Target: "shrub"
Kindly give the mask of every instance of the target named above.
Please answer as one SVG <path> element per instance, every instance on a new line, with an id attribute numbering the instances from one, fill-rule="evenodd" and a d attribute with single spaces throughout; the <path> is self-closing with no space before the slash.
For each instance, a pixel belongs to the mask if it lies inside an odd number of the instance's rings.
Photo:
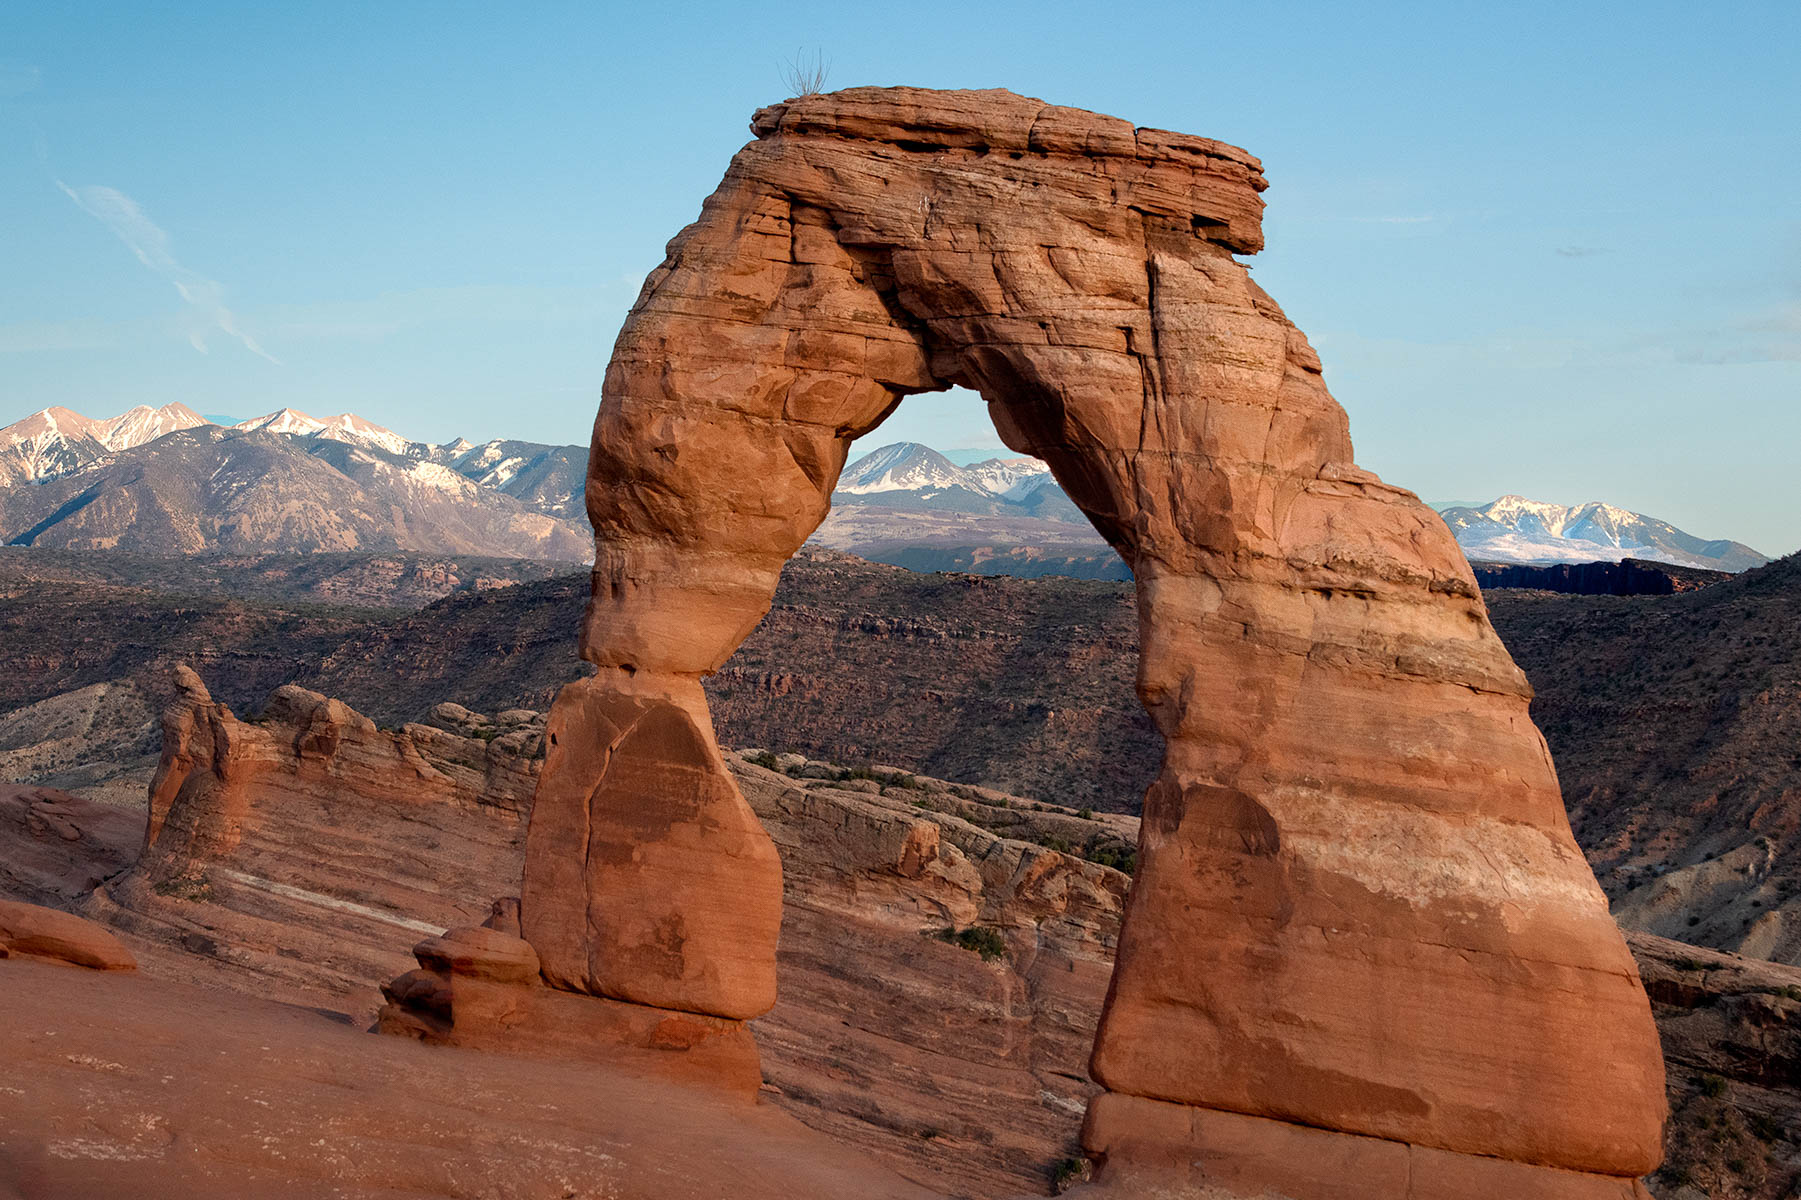
<path id="1" fill-rule="evenodd" d="M 783 84 L 791 90 L 791 99 L 822 94 L 831 68 L 818 50 L 809 61 L 803 50 L 797 50 L 796 56 L 784 64 L 781 71 Z"/>
<path id="2" fill-rule="evenodd" d="M 1699 1089 L 1702 1095 L 1711 1098 L 1718 1098 L 1723 1096 L 1727 1089 L 1727 1081 L 1721 1076 L 1711 1073 L 1705 1073 L 1700 1076 L 1699 1083 Z"/>
<path id="3" fill-rule="evenodd" d="M 1000 930 L 988 927 L 972 926 L 961 930 L 947 928 L 935 933 L 938 939 L 980 955 L 984 961 L 993 961 L 1005 958 L 1007 953 L 1006 943 Z"/>
<path id="4" fill-rule="evenodd" d="M 1094 811 L 1088 807 L 1084 807 L 1077 810 L 1077 817 L 1084 820 L 1094 820 Z"/>
<path id="5" fill-rule="evenodd" d="M 1084 856 L 1091 862 L 1118 870 L 1129 876 L 1134 875 L 1136 864 L 1136 851 L 1118 846 L 1103 846 L 1090 849 Z"/>
<path id="6" fill-rule="evenodd" d="M 1054 1194 L 1060 1195 L 1074 1186 L 1091 1181 L 1092 1175 L 1091 1165 L 1086 1158 L 1065 1158 L 1055 1165 L 1052 1174 L 1052 1188 Z"/>

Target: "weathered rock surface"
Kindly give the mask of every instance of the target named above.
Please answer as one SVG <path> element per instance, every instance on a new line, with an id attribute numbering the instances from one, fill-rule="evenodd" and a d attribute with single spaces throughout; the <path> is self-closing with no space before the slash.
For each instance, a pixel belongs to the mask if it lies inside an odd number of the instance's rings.
<path id="1" fill-rule="evenodd" d="M 136 960 L 111 932 L 96 923 L 60 910 L 0 899 L 0 957 L 18 956 L 43 958 L 100 970 L 130 970 L 135 968 Z"/>
<path id="2" fill-rule="evenodd" d="M 752 1098 L 762 1083 L 755 1043 L 743 1022 L 679 1013 L 546 987 L 540 980 L 540 960 L 533 947 L 516 934 L 490 927 L 491 923 L 449 930 L 413 947 L 419 968 L 381 986 L 387 1002 L 377 1016 L 380 1032 L 438 1044 L 470 1047 L 567 1062 L 584 1060 L 636 1067 L 641 1071 Z"/>
<path id="3" fill-rule="evenodd" d="M 163 714 L 164 750 L 151 789 L 141 857 L 134 868 L 94 893 L 84 911 L 134 934 L 217 957 L 231 968 L 301 984 L 309 1001 L 367 1014 L 369 982 L 394 978 L 410 966 L 407 948 L 425 934 L 480 921 L 506 878 L 516 880 L 526 812 L 538 772 L 542 722 L 532 721 L 504 730 L 456 705 L 426 723 L 385 731 L 343 704 L 290 685 L 277 690 L 256 723 L 243 721 L 212 699 L 196 674 L 182 669 L 180 695 Z"/>
<path id="4" fill-rule="evenodd" d="M 545 768 L 533 804 L 521 907 L 522 930 L 541 956 L 545 978 L 555 986 L 639 1004 L 741 1020 L 763 1015 L 775 1002 L 775 945 L 781 922 L 781 865 L 775 849 L 731 780 L 716 743 L 699 686 L 635 693 L 611 681 L 585 680 L 564 687 L 549 715 Z"/>
<path id="5" fill-rule="evenodd" d="M 755 1024 L 769 1095 L 813 1126 L 868 1149 L 920 1182 L 955 1196 L 1040 1191 L 1054 1163 L 1077 1156 L 1081 1107 L 1094 1090 L 1084 1071 L 1124 908 L 1127 877 L 1080 854 L 1117 862 L 1135 841 L 1135 819 L 1093 815 L 893 770 L 853 771 L 794 756 L 798 776 L 765 769 L 732 754 L 725 764 L 787 863 L 777 1005 Z M 370 1024 L 391 980 L 392 1030 L 428 1040 L 566 1060 L 687 1032 L 661 1010 L 520 984 L 529 962 L 513 914 L 491 915 L 487 901 L 520 879 L 524 825 L 505 803 L 490 805 L 489 779 L 529 780 L 540 743 L 508 733 L 542 730 L 539 714 L 515 711 L 488 717 L 448 703 L 433 710 L 434 727 L 363 736 L 355 713 L 342 714 L 335 768 L 290 755 L 242 784 L 238 845 L 220 856 L 191 841 L 161 839 L 144 864 L 102 888 L 85 908 L 131 936 L 150 975 L 204 981 L 341 1014 L 358 1028 Z M 740 1054 L 683 1057 L 658 1048 L 649 1070 L 718 1082 L 756 1062 Z M 379 749 L 397 735 L 414 739 L 422 758 L 452 779 L 454 795 L 421 805 L 412 765 Z M 313 725 L 294 714 L 244 729 L 294 746 Z M 171 707 L 178 728 L 207 707 L 188 700 Z M 680 1017 L 704 1028 L 734 1024 L 716 1018 Z M 223 788 L 188 798 L 228 802 Z"/>
<path id="6" fill-rule="evenodd" d="M 1491 593 L 1496 619 L 1540 691 L 1533 710 L 1554 749 L 1569 797 L 1572 821 L 1623 926 L 1714 948 L 1801 966 L 1801 758 L 1794 751 L 1801 738 L 1801 556 L 1793 555 L 1697 591 L 1664 597 L 1576 597 L 1525 592 Z"/>
<path id="7" fill-rule="evenodd" d="M 1354 466 L 1345 415 L 1328 394 L 1308 341 L 1232 255 L 1261 248 L 1261 164 L 1232 147 L 1001 93 L 859 88 L 762 109 L 724 181 L 649 278 L 616 344 L 592 438 L 587 498 L 597 556 L 581 651 L 600 670 L 561 706 L 570 779 L 553 746 L 540 791 L 557 797 L 527 859 L 524 930 L 547 928 L 564 961 L 637 958 L 640 987 L 673 1005 L 720 1012 L 707 967 L 688 954 L 650 963 L 639 950 L 645 922 L 711 921 L 709 908 L 636 910 L 638 892 L 606 896 L 580 818 L 588 812 L 616 862 L 627 809 L 652 798 L 603 769 L 617 705 L 660 701 L 691 716 L 703 745 L 666 760 L 680 770 L 713 752 L 697 678 L 718 670 L 768 608 L 782 564 L 820 524 L 851 440 L 875 427 L 908 394 L 964 384 L 981 392 L 1007 445 L 1040 458 L 1134 571 L 1140 618 L 1139 694 L 1169 746 L 1146 800 L 1138 875 L 1093 1059 L 1094 1075 L 1114 1093 L 1618 1179 L 1649 1171 L 1660 1159 L 1662 1063 L 1636 969 L 1569 830 L 1548 752 L 1526 713 L 1531 690 L 1492 631 L 1469 567 L 1442 521 L 1413 496 Z M 720 772 L 703 804 L 684 781 L 635 853 L 696 846 L 711 821 L 743 828 Z M 775 904 L 765 856 L 731 843 L 692 862 L 707 889 Z M 717 969 L 738 975 L 772 940 L 739 943 Z M 568 953 L 563 931 L 587 928 L 585 954 Z"/>
<path id="8" fill-rule="evenodd" d="M 1652 1181 L 1659 1195 L 1678 1200 L 1770 1200 L 1794 1196 L 1801 1187 L 1801 968 L 1722 953 L 1636 931 L 1627 935 L 1650 996 L 1670 1071 L 1671 1122 L 1668 1129 L 1665 1164 Z"/>
<path id="9" fill-rule="evenodd" d="M 394 1200 L 401 1196 L 486 1200 L 930 1200 L 942 1195 L 905 1181 L 858 1151 L 808 1129 L 771 1105 L 729 1104 L 704 1092 L 591 1061 L 560 1062 L 421 1045 L 403 1039 L 371 1036 L 304 1008 L 138 974 L 100 974 L 11 959 L 0 963 L 0 994 L 6 998 L 5 1052 L 0 1054 L 0 1195 L 38 1200 L 244 1200 L 245 1196 L 305 1200 Z"/>
<path id="10" fill-rule="evenodd" d="M 0 895 L 46 904 L 66 904 L 87 895 L 97 884 L 134 864 L 144 821 L 141 810 L 134 811 L 97 803 L 56 789 L 0 784 Z"/>

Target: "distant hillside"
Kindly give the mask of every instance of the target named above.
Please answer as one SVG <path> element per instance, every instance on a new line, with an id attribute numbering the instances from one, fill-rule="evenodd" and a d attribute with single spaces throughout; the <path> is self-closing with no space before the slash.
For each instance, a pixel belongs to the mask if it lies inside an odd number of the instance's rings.
<path id="1" fill-rule="evenodd" d="M 952 570 L 1019 575 L 1068 574 L 1080 577 L 1126 579 L 1131 573 L 1050 476 L 1047 465 L 1030 457 L 996 458 L 961 466 L 926 445 L 902 442 L 881 447 L 849 463 L 834 494 L 832 512 L 812 542 L 922 572 Z M 1740 542 L 1696 538 L 1664 522 L 1597 502 L 1572 508 L 1508 496 L 1488 504 L 1445 507 L 1440 513 L 1472 562 L 1538 565 L 1611 562 L 1634 558 L 1700 570 L 1741 571 L 1769 560 Z"/>
<path id="2" fill-rule="evenodd" d="M 140 405 L 116 417 L 96 420 L 62 407 L 47 408 L 0 429 L 0 486 L 55 478 L 104 459 L 109 453 L 134 448 L 172 432 L 204 425 L 209 422 L 181 404 L 171 404 L 157 410 Z"/>
<path id="3" fill-rule="evenodd" d="M 832 511 L 811 541 L 813 545 L 850 552 L 863 558 L 926 572 L 951 571 L 1024 577 L 1056 575 L 1101 579 L 1130 579 L 1130 571 L 1051 477 L 1045 463 L 1029 457 L 992 458 L 961 467 L 925 445 L 903 442 L 882 447 L 849 462 L 832 497 Z"/>
<path id="4" fill-rule="evenodd" d="M 580 560 L 591 556 L 591 536 L 575 523 L 534 510 L 513 497 L 479 485 L 449 467 L 351 443 L 225 429 L 205 424 L 123 451 L 46 482 L 0 487 L 0 544 L 72 549 L 120 549 L 149 554 L 267 551 L 391 551 Z"/>
<path id="5" fill-rule="evenodd" d="M 1500 590 L 1484 593 L 1497 629 L 1538 692 L 1532 710 L 1554 753 L 1575 829 L 1625 925 L 1655 933 L 1761 957 L 1801 963 L 1801 556 L 1791 556 L 1698 590 L 1660 597 L 1582 596 Z"/>
<path id="6" fill-rule="evenodd" d="M 1471 560 L 1540 564 L 1645 559 L 1694 568 L 1739 571 L 1765 564 L 1770 559 L 1749 547 L 1734 541 L 1701 539 L 1660 520 L 1598 502 L 1569 507 L 1509 495 L 1479 507 L 1455 506 L 1444 508 L 1440 513 Z"/>
<path id="7" fill-rule="evenodd" d="M 1484 593 L 1497 629 L 1538 692 L 1533 709 L 1555 756 L 1577 836 L 1626 925 L 1725 949 L 1801 963 L 1801 555 L 1690 592 L 1660 596 L 1591 596 L 1505 589 Z M 722 739 L 853 764 L 875 760 L 1072 805 L 1135 813 L 1162 749 L 1133 694 L 1138 628 L 1130 583 L 916 574 L 823 551 L 805 552 L 786 568 L 771 614 L 707 687 Z M 417 611 L 379 613 L 319 604 L 327 580 L 344 579 L 361 605 L 385 574 L 415 586 L 418 576 L 381 557 L 362 568 L 346 555 L 321 576 L 287 572 L 278 559 L 207 566 L 202 596 L 180 563 L 136 559 L 126 575 L 103 553 L 84 583 L 79 554 L 40 559 L 20 551 L 0 555 L 0 711 L 91 685 L 127 678 L 154 701 L 165 688 L 168 663 L 193 660 L 223 700 L 252 712 L 280 682 L 297 681 L 344 699 L 386 724 L 418 718 L 443 699 L 492 713 L 515 705 L 542 709 L 563 683 L 584 673 L 574 642 L 588 583 L 583 573 L 487 590 L 465 588 Z M 256 601 L 219 594 L 232 586 L 256 589 Z"/>
<path id="8" fill-rule="evenodd" d="M 153 554 L 247 551 L 385 550 L 576 560 L 592 556 L 582 497 L 587 450 L 507 440 L 430 444 L 411 440 L 350 413 L 321 420 L 289 408 L 223 428 L 178 404 L 155 410 L 141 407 L 115 418 L 96 421 L 66 409 L 48 409 L 0 430 L 0 543 L 75 548 L 117 548 Z"/>
<path id="9" fill-rule="evenodd" d="M 771 614 L 706 688 L 725 744 L 769 746 L 855 764 L 874 760 L 1098 809 L 1132 811 L 1157 768 L 1160 740 L 1133 694 L 1137 621 L 1128 586 L 1116 583 L 919 574 L 814 550 L 788 564 Z M 559 687 L 589 670 L 577 657 L 575 636 L 589 587 L 586 573 L 501 588 L 465 589 L 417 611 L 381 613 L 319 604 L 318 582 L 305 574 L 284 577 L 255 564 L 239 573 L 222 564 L 207 568 L 210 579 L 257 589 L 255 601 L 194 589 L 179 562 L 167 562 L 160 587 L 154 560 L 137 559 L 123 583 L 110 555 L 95 554 L 92 581 L 74 586 L 83 555 L 58 555 L 51 571 L 17 551 L 0 554 L 0 712 L 93 684 L 128 678 L 155 704 L 167 698 L 169 665 L 191 659 L 223 702 L 253 712 L 279 684 L 292 681 L 339 697 L 385 724 L 420 719 L 438 702 L 451 699 L 482 711 L 547 706 Z M 349 556 L 337 556 L 331 576 L 368 578 Z"/>

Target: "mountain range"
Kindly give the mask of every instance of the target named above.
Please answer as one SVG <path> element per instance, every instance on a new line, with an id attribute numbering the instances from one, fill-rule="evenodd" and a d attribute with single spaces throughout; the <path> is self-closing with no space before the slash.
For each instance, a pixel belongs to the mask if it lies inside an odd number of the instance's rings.
<path id="1" fill-rule="evenodd" d="M 46 408 L 0 430 L 0 543 L 68 548 L 116 548 L 148 553 L 351 550 L 578 559 L 590 553 L 583 505 L 587 449 L 511 440 L 422 443 L 348 412 L 321 419 L 288 407 L 227 427 L 177 403 L 95 420 L 63 407 Z M 920 443 L 898 442 L 864 453 L 845 467 L 814 545 L 916 570 L 1125 580 L 1131 573 L 1036 458 L 1000 455 L 962 465 Z M 1538 565 L 1643 559 L 1708 570 L 1741 571 L 1770 561 L 1741 542 L 1698 538 L 1662 521 L 1597 501 L 1571 507 L 1508 495 L 1487 504 L 1445 506 L 1440 513 L 1472 561 Z"/>
<path id="2" fill-rule="evenodd" d="M 585 448 L 504 440 L 434 444 L 411 440 L 350 413 L 321 420 L 288 408 L 228 427 L 208 421 L 180 403 L 96 420 L 64 408 L 46 409 L 0 430 L 0 543 L 72 549 L 119 549 L 154 554 L 230 551 L 387 551 L 584 561 L 592 552 L 581 498 L 588 457 Z"/>
<path id="3" fill-rule="evenodd" d="M 953 570 L 1014 575 L 1070 574 L 1094 578 L 1130 578 L 1127 568 L 1096 534 L 1038 459 L 996 457 L 961 467 L 925 445 L 901 442 L 873 450 L 847 465 L 835 494 L 833 512 L 813 539 L 816 544 L 916 570 Z M 1570 507 L 1508 495 L 1487 504 L 1446 506 L 1440 513 L 1472 562 L 1539 565 L 1644 559 L 1691 568 L 1736 572 L 1767 563 L 1769 558 L 1739 542 L 1698 538 L 1662 521 L 1597 501 Z"/>
<path id="4" fill-rule="evenodd" d="M 947 571 L 1028 577 L 1058 575 L 1098 579 L 1129 579 L 1130 571 L 1051 477 L 1048 466 L 1036 458 L 999 456 L 963 465 L 922 444 L 901 441 L 869 452 L 848 463 L 834 492 L 830 514 L 811 540 L 811 544 L 918 571 Z"/>
<path id="5" fill-rule="evenodd" d="M 1669 523 L 1597 501 L 1569 507 L 1508 494 L 1483 506 L 1448 506 L 1439 511 L 1472 561 L 1542 564 L 1647 559 L 1683 566 L 1736 572 L 1763 565 L 1771 559 L 1738 541 L 1704 539 L 1684 532 Z"/>

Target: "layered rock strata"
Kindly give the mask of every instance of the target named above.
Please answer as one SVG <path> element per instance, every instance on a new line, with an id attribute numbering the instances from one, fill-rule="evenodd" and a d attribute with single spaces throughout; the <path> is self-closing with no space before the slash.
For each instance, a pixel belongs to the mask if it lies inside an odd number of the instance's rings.
<path id="1" fill-rule="evenodd" d="M 1039 1191 L 1057 1163 L 1077 1156 L 1082 1108 L 1095 1089 L 1083 1068 L 1108 980 L 1129 878 L 1081 853 L 1114 862 L 1136 837 L 1136 819 L 1074 810 L 894 770 L 864 771 L 779 755 L 791 774 L 754 765 L 777 755 L 727 756 L 732 777 L 786 862 L 779 1003 L 751 1027 L 761 1048 L 764 1097 L 945 1195 L 1006 1195 Z M 543 986 L 513 914 L 492 915 L 487 899 L 517 884 L 525 854 L 518 785 L 535 771 L 544 716 L 516 709 L 487 716 L 445 703 L 427 724 L 364 734 L 361 715 L 345 710 L 336 765 L 282 753 L 268 770 L 182 802 L 240 807 L 238 844 L 225 854 L 190 853 L 191 841 L 162 840 L 143 865 L 105 883 L 84 909 L 129 936 L 152 975 L 217 984 L 428 1042 L 497 1049 L 543 1061 L 606 1058 L 648 1073 L 745 1093 L 757 1054 L 739 1022 L 589 997 Z M 300 741 L 318 704 L 305 698 L 253 725 L 183 696 L 170 716 L 177 729 L 214 714 L 231 737 L 266 735 L 275 748 Z M 143 816 L 134 831 L 98 830 L 65 845 L 91 848 L 96 861 L 136 853 Z M 452 786 L 422 801 L 410 759 L 380 749 L 403 735 Z M 31 830 L 0 824 L 0 859 L 11 859 Z M 215 827 L 219 820 L 194 811 L 183 823 Z"/>
<path id="2" fill-rule="evenodd" d="M 781 565 L 821 522 L 851 440 L 876 427 L 906 395 L 960 385 L 980 391 L 1007 446 L 1039 457 L 1134 571 L 1140 615 L 1139 695 L 1168 743 L 1161 773 L 1146 797 L 1139 869 L 1092 1067 L 1119 1105 L 1176 1105 L 1593 1176 L 1600 1196 L 1658 1163 L 1663 1067 L 1637 972 L 1569 829 L 1549 755 L 1526 711 L 1531 691 L 1491 629 L 1471 571 L 1443 523 L 1416 498 L 1354 465 L 1345 414 L 1327 392 L 1309 342 L 1233 256 L 1261 248 L 1261 164 L 1238 148 L 996 92 L 859 89 L 764 108 L 720 186 L 649 278 L 616 344 L 593 434 L 587 496 L 597 555 L 581 650 L 599 672 L 559 698 L 527 856 L 523 921 L 550 978 L 600 995 L 729 1017 L 753 1015 L 772 1000 L 779 871 L 720 762 L 697 679 L 718 669 L 768 608 Z"/>
<path id="3" fill-rule="evenodd" d="M 430 723 L 385 730 L 343 703 L 291 685 L 277 689 L 255 720 L 243 720 L 212 698 L 196 673 L 180 667 L 178 694 L 162 715 L 164 743 L 143 821 L 143 851 L 133 868 L 108 881 L 85 901 L 84 912 L 132 934 L 215 957 L 229 969 L 301 987 L 307 1002 L 355 1011 L 366 1005 L 370 981 L 392 979 L 411 965 L 405 949 L 423 935 L 478 922 L 487 915 L 499 881 L 517 877 L 529 803 L 541 763 L 542 717 L 532 712 L 501 714 L 499 725 L 454 705 L 439 705 Z"/>

